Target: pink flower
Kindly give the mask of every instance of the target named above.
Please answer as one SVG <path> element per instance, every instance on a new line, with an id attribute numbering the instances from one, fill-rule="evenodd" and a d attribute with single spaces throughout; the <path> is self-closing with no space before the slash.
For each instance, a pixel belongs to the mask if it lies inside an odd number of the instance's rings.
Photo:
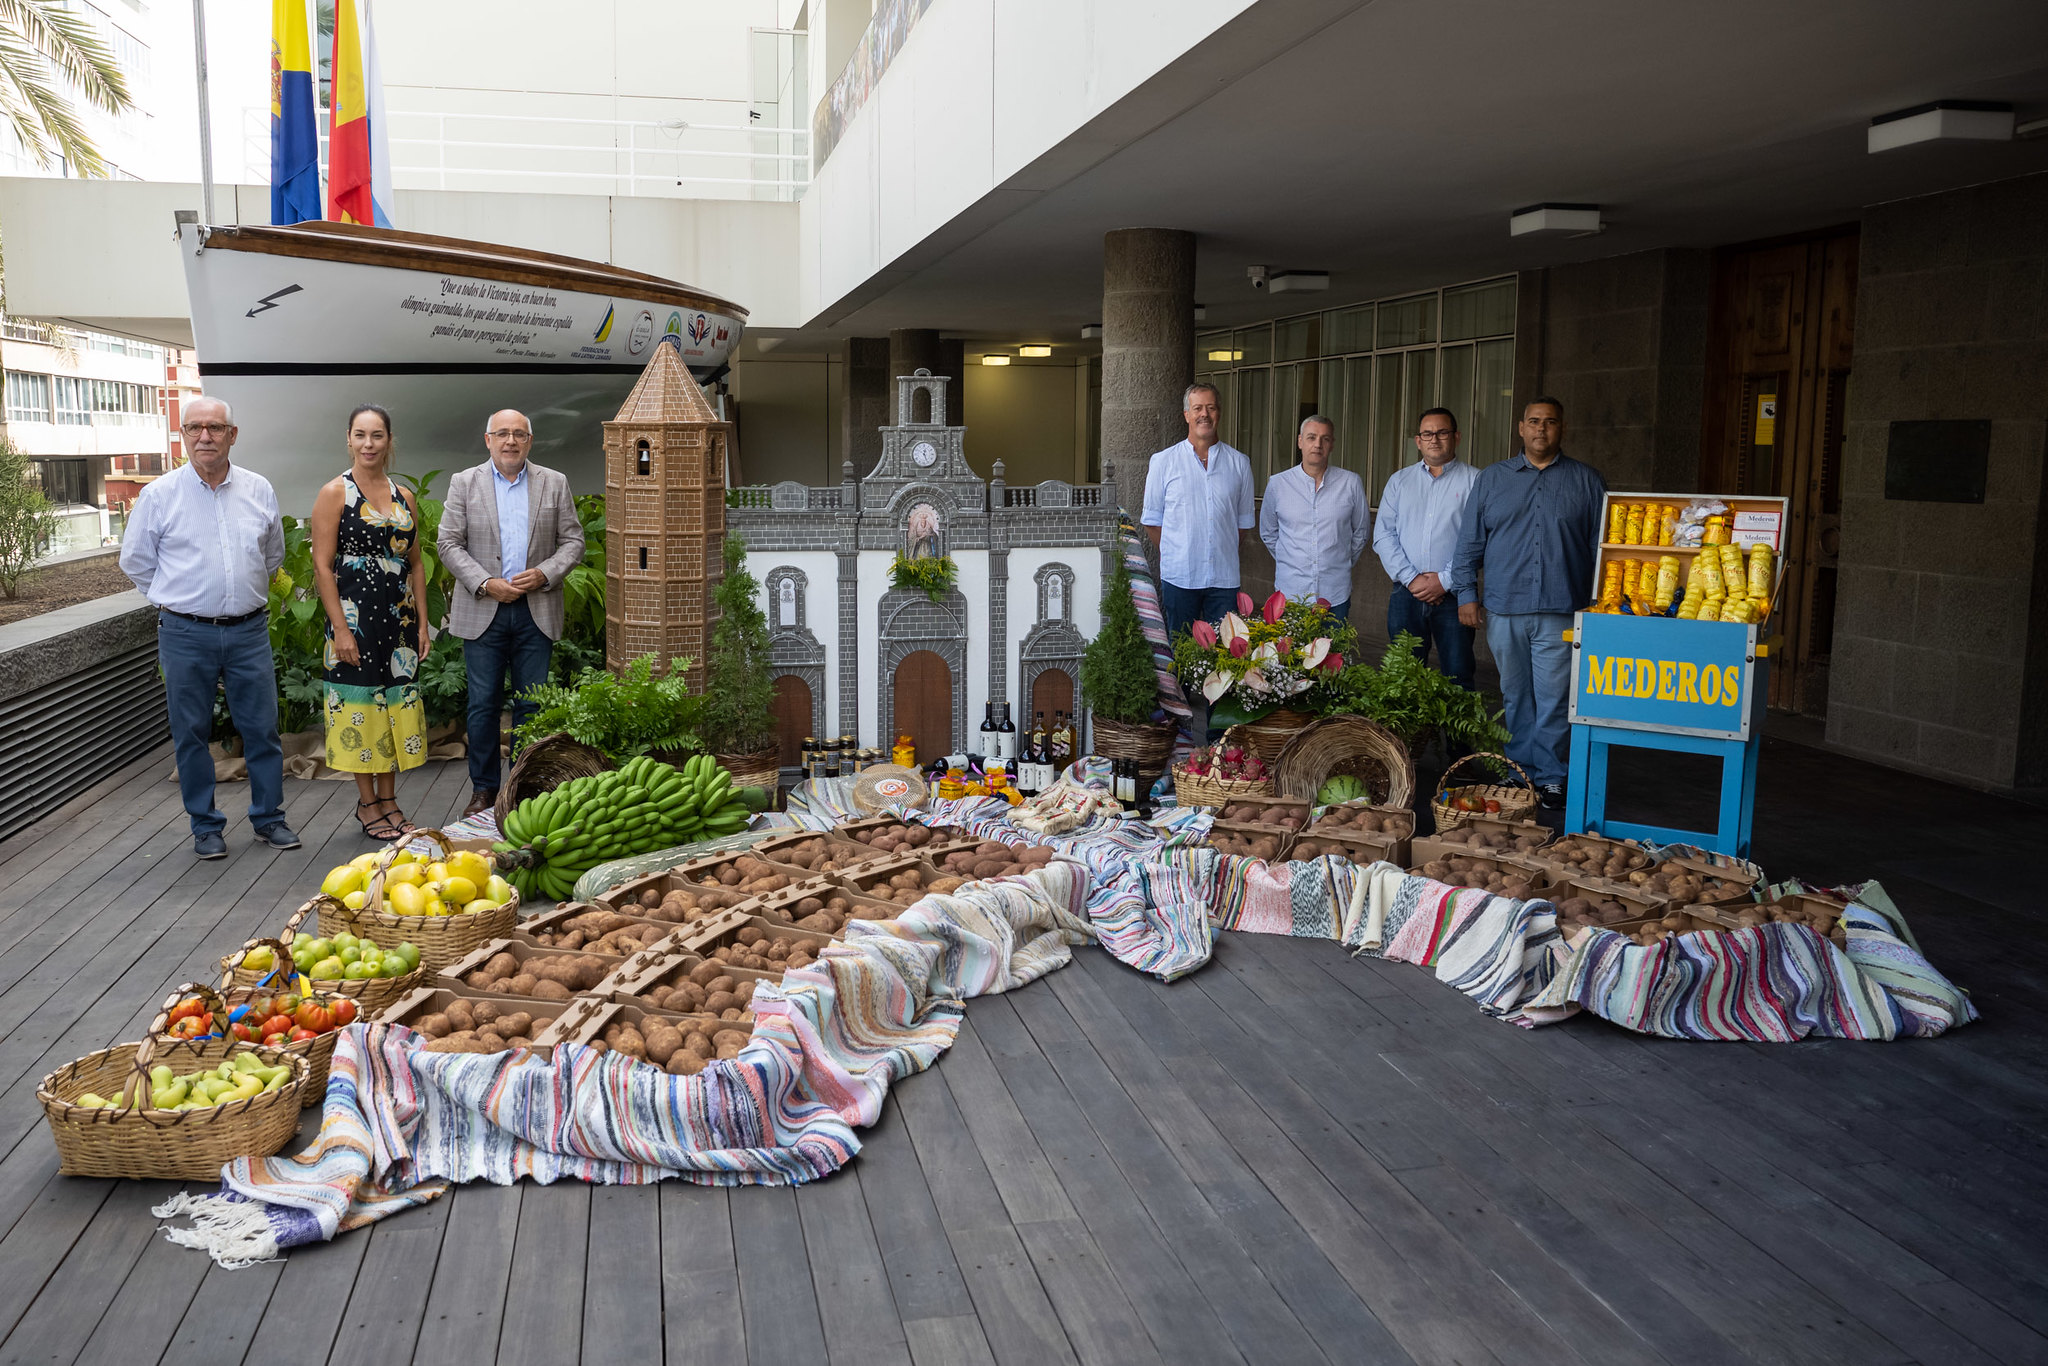
<path id="1" fill-rule="evenodd" d="M 1230 638 L 1227 648 L 1232 657 L 1245 658 L 1250 652 L 1250 642 L 1248 636 L 1239 635 Z"/>
<path id="2" fill-rule="evenodd" d="M 1244 616 L 1249 616 L 1254 610 L 1254 603 L 1248 594 L 1240 591 L 1237 597 L 1237 612 Z"/>
<path id="3" fill-rule="evenodd" d="M 1240 639 L 1249 640 L 1249 629 L 1244 620 L 1234 613 L 1226 613 L 1220 625 L 1218 634 L 1220 643 L 1227 647 L 1231 647 Z"/>
<path id="4" fill-rule="evenodd" d="M 1262 613 L 1264 621 L 1268 624 L 1278 623 L 1287 606 L 1285 595 L 1275 590 L 1264 603 Z"/>
<path id="5" fill-rule="evenodd" d="M 1315 605 L 1320 609 L 1327 611 L 1332 605 L 1326 597 L 1318 596 L 1315 600 Z"/>
<path id="6" fill-rule="evenodd" d="M 1190 632 L 1196 643 L 1204 648 L 1214 648 L 1217 643 L 1217 635 L 1214 627 L 1206 621 L 1197 619 L 1190 624 Z"/>
<path id="7" fill-rule="evenodd" d="M 1333 674 L 1341 670 L 1343 666 L 1343 658 L 1341 654 L 1333 652 L 1324 659 L 1320 667 L 1326 672 Z"/>
<path id="8" fill-rule="evenodd" d="M 1283 659 L 1294 651 L 1294 643 L 1291 636 L 1282 636 L 1276 643 L 1277 655 Z"/>

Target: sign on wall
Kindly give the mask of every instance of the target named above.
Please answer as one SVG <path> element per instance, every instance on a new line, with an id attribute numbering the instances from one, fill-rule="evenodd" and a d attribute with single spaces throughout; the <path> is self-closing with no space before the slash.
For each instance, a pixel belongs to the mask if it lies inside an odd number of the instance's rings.
<path id="1" fill-rule="evenodd" d="M 1750 727 L 1755 626 L 1746 624 L 1580 613 L 1576 625 L 1570 719 L 1575 722 L 1676 732 L 1716 738 L 1747 739 Z"/>

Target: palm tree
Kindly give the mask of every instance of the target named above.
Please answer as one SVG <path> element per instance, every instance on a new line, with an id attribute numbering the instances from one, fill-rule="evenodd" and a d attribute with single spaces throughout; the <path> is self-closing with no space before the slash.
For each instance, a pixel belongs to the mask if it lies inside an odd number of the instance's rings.
<path id="1" fill-rule="evenodd" d="M 134 107 L 125 78 L 111 50 L 84 16 L 64 10 L 61 0 L 0 0 L 0 114 L 28 154 L 46 169 L 60 156 L 81 177 L 105 177 L 107 165 L 80 123 L 62 85 L 84 102 L 114 115 Z"/>

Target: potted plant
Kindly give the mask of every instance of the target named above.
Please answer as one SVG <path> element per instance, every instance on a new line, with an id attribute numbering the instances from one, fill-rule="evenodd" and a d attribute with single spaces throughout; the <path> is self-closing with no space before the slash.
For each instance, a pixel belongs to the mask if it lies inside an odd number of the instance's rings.
<path id="1" fill-rule="evenodd" d="M 600 668 L 586 669 L 570 685 L 540 684 L 526 694 L 538 709 L 516 733 L 522 748 L 551 735 L 564 735 L 602 754 L 615 765 L 643 753 L 665 757 L 703 749 L 698 730 L 704 701 L 689 692 L 684 677 L 691 661 L 674 659 L 666 676 L 654 677 L 652 655 L 637 657 L 615 675 Z"/>
<path id="2" fill-rule="evenodd" d="M 1244 726 L 1247 741 L 1269 766 L 1290 737 L 1327 709 L 1336 695 L 1335 684 L 1358 645 L 1355 631 L 1329 611 L 1327 600 L 1291 600 L 1275 591 L 1257 611 L 1248 595 L 1239 594 L 1237 611 L 1227 613 L 1219 624 L 1199 620 L 1175 642 L 1174 669 L 1190 693 L 1199 692 L 1210 703 L 1210 727 Z"/>
<path id="3" fill-rule="evenodd" d="M 1094 751 L 1107 757 L 1136 759 L 1146 788 L 1159 776 L 1171 752 L 1177 728 L 1172 721 L 1154 721 L 1158 710 L 1158 677 L 1151 644 L 1146 638 L 1135 607 L 1128 570 L 1121 556 L 1117 558 L 1102 598 L 1100 629 L 1084 650 L 1081 668 L 1082 688 L 1090 709 Z"/>
<path id="4" fill-rule="evenodd" d="M 736 787 L 765 786 L 772 795 L 779 777 L 779 750 L 773 706 L 769 627 L 759 599 L 760 584 L 745 566 L 746 544 L 740 536 L 729 535 L 724 542 L 724 575 L 713 596 L 719 614 L 711 636 L 699 730 L 704 745 L 732 775 Z"/>

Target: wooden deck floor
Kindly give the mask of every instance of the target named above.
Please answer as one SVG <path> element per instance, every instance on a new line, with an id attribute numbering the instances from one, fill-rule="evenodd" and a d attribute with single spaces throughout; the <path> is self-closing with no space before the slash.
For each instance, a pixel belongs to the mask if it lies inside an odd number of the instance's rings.
<path id="1" fill-rule="evenodd" d="M 1987 1021 L 1931 1043 L 1746 1046 L 1647 1041 L 1593 1020 L 1530 1033 L 1489 1021 L 1415 967 L 1349 959 L 1333 944 L 1227 935 L 1211 968 L 1166 988 L 1085 949 L 1074 966 L 1018 993 L 973 1002 L 958 1044 L 933 1071 L 901 1084 L 849 1170 L 802 1190 L 479 1186 L 278 1263 L 230 1274 L 161 1239 L 148 1212 L 173 1186 L 61 1178 L 32 1092 L 46 1070 L 139 1030 L 162 995 L 299 900 L 324 868 L 361 849 L 344 783 L 292 783 L 288 810 L 307 847 L 286 855 L 256 848 L 237 819 L 226 862 L 194 863 L 165 756 L 127 770 L 0 850 L 0 1363 L 434 1362 L 1167 1362 L 2019 1362 L 2048 1360 L 2048 1016 L 2038 890 L 2020 874 L 2048 853 L 2041 812 L 1786 745 L 1766 755 L 1759 856 L 1775 872 L 1884 878 L 1937 963 L 1975 991 Z M 407 774 L 400 795 L 417 820 L 452 818 L 466 793 L 459 765 Z"/>

